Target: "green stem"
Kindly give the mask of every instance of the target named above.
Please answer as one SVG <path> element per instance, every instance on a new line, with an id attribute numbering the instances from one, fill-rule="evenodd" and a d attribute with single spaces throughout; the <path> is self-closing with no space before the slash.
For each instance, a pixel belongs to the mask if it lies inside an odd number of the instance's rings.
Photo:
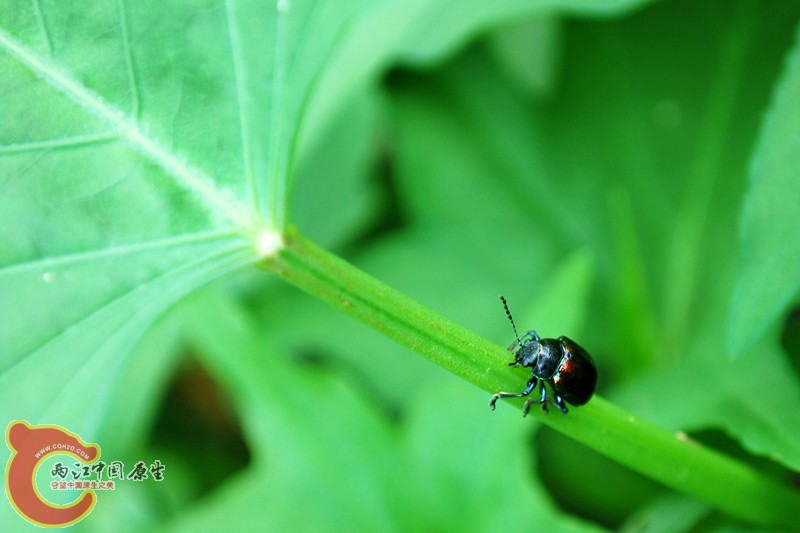
<path id="1" fill-rule="evenodd" d="M 800 493 L 734 460 L 638 418 L 616 407 L 600 397 L 595 397 L 587 405 L 571 410 L 568 416 L 535 414 L 542 422 L 611 458 L 678 491 L 698 498 L 733 516 L 760 525 L 800 528 Z M 277 255 L 266 260 L 264 266 L 305 291 L 331 304 L 424 356 L 444 368 L 489 392 L 519 388 L 521 377 L 507 366 L 508 354 L 506 350 L 427 308 L 309 241 L 291 227 L 285 237 L 285 246 Z M 484 405 L 464 408 L 489 408 Z M 520 405 L 522 400 L 511 400 Z"/>

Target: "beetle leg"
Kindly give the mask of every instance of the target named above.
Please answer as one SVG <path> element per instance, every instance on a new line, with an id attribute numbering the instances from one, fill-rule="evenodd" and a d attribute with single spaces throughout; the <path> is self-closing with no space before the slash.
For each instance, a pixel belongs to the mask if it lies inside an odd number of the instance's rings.
<path id="1" fill-rule="evenodd" d="M 569 412 L 562 397 L 553 391 L 554 399 L 548 398 L 544 383 L 542 383 L 540 398 L 538 402 L 541 406 L 543 413 L 549 413 L 547 405 L 549 403 L 559 408 L 564 413 Z M 530 404 L 535 401 L 532 399 L 528 399 L 522 413 L 527 414 Z"/>
<path id="2" fill-rule="evenodd" d="M 534 398 L 528 398 L 525 403 L 523 407 L 523 417 L 526 417 L 529 412 L 530 406 L 534 402 L 542 405 L 543 412 L 547 413 L 546 402 L 546 394 L 547 394 L 545 386 L 543 381 L 541 388 L 540 398 L 537 402 Z"/>
<path id="3" fill-rule="evenodd" d="M 527 396 L 533 391 L 536 386 L 538 382 L 538 378 L 534 376 L 529 380 L 524 390 L 520 393 L 499 392 L 493 395 L 490 400 L 489 405 L 490 409 L 495 410 L 495 405 L 497 400 L 502 398 L 521 397 Z"/>
<path id="4" fill-rule="evenodd" d="M 541 395 L 539 403 L 541 404 L 542 411 L 545 413 L 548 413 L 547 402 L 550 400 L 547 398 L 547 394 L 546 389 L 543 384 L 541 388 Z"/>
<path id="5" fill-rule="evenodd" d="M 568 412 L 568 408 L 567 408 L 563 399 L 560 395 L 554 393 L 554 399 L 555 397 L 554 405 L 558 407 L 562 412 L 566 414 Z"/>

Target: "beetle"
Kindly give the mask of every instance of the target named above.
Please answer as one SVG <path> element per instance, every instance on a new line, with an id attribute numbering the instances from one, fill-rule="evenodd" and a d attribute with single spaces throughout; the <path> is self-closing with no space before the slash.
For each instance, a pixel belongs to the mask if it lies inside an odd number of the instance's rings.
<path id="1" fill-rule="evenodd" d="M 597 371 L 593 360 L 587 351 L 569 338 L 562 336 L 557 339 L 548 338 L 542 339 L 533 329 L 521 337 L 518 335 L 514 321 L 505 298 L 500 296 L 502 302 L 513 329 L 516 339 L 507 349 L 515 355 L 515 359 L 509 366 L 532 367 L 532 376 L 523 391 L 519 393 L 498 392 L 492 396 L 488 406 L 493 410 L 498 399 L 513 397 L 527 397 L 535 388 L 541 379 L 540 396 L 538 402 L 542 407 L 543 412 L 548 413 L 547 403 L 553 404 L 566 414 L 568 410 L 565 401 L 577 407 L 586 404 L 595 392 L 597 381 Z M 535 402 L 535 398 L 528 398 L 523 407 L 523 416 L 527 416 L 531 404 Z M 553 399 L 548 397 L 545 383 L 549 383 L 553 391 Z"/>

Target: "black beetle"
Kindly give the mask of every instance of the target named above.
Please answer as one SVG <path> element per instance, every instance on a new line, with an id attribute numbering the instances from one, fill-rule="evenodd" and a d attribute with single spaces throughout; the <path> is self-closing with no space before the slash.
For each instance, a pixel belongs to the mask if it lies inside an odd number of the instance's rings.
<path id="1" fill-rule="evenodd" d="M 488 406 L 494 411 L 497 400 L 503 398 L 528 396 L 535 388 L 539 380 L 542 380 L 540 398 L 538 402 L 544 412 L 548 412 L 547 406 L 548 402 L 556 406 L 564 413 L 568 412 L 565 401 L 577 406 L 587 403 L 595 391 L 597 382 L 597 371 L 591 356 L 575 342 L 564 336 L 554 339 L 541 339 L 533 329 L 520 338 L 505 298 L 500 296 L 517 339 L 507 349 L 515 355 L 515 360 L 508 366 L 532 367 L 532 376 L 522 393 L 499 392 L 493 395 Z M 529 397 L 523 407 L 523 417 L 528 414 L 530 406 L 535 400 Z M 547 397 L 545 382 L 549 382 L 553 390 L 553 400 Z"/>

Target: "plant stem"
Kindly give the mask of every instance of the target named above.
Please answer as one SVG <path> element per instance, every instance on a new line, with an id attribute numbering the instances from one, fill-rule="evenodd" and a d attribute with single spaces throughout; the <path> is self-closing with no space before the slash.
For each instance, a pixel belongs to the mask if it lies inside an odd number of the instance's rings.
<path id="1" fill-rule="evenodd" d="M 609 457 L 680 492 L 696 497 L 737 518 L 760 525 L 800 528 L 800 493 L 741 463 L 691 441 L 681 434 L 674 434 L 636 417 L 596 396 L 587 405 L 572 409 L 568 415 L 532 413 L 542 422 Z M 295 228 L 289 228 L 285 237 L 285 247 L 276 255 L 264 261 L 264 266 L 305 291 L 329 303 L 431 360 L 435 363 L 487 391 L 514 390 L 520 386 L 520 376 L 507 366 L 509 355 L 506 350 L 427 308 L 304 238 Z M 464 408 L 489 408 L 484 405 Z M 521 400 L 511 400 L 521 405 Z"/>

